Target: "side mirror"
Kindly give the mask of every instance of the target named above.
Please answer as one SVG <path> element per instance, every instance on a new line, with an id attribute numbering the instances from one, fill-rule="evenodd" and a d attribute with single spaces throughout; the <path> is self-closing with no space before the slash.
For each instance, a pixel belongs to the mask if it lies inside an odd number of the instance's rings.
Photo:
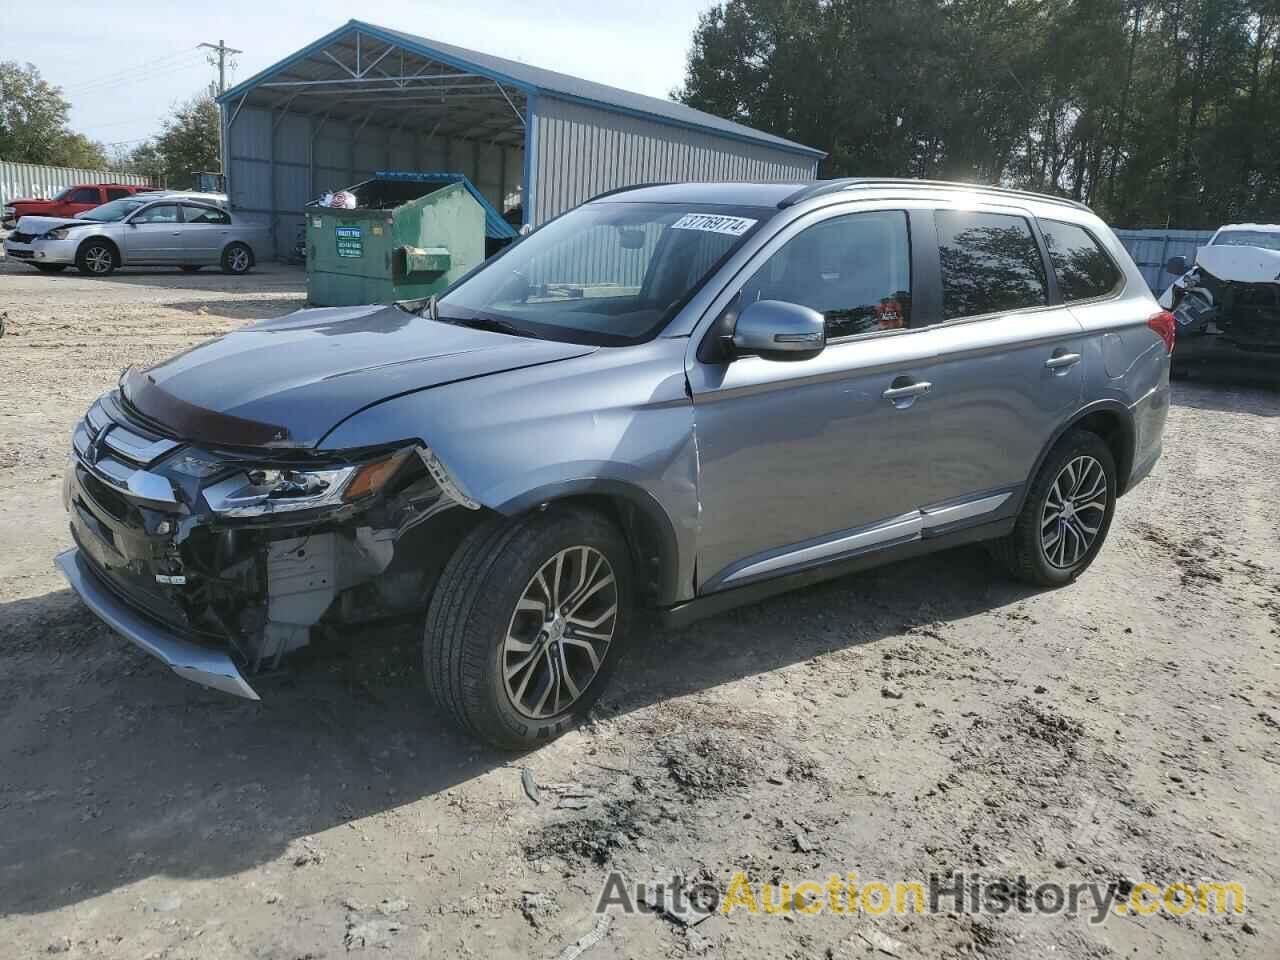
<path id="1" fill-rule="evenodd" d="M 804 360 L 818 355 L 825 348 L 825 317 L 819 312 L 795 303 L 773 300 L 751 302 L 738 316 L 733 335 L 733 346 L 737 352 L 753 353 L 770 360 Z"/>
<path id="2" fill-rule="evenodd" d="M 1185 256 L 1178 255 L 1170 258 L 1167 262 L 1165 269 L 1167 273 L 1179 276 L 1183 275 L 1188 271 L 1189 265 Z"/>

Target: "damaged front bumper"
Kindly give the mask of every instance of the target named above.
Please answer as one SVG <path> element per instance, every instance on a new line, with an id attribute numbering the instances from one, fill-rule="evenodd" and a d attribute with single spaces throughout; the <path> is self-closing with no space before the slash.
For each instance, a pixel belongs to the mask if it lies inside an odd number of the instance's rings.
<path id="1" fill-rule="evenodd" d="M 480 518 L 476 505 L 451 486 L 443 467 L 421 445 L 364 455 L 312 457 L 304 451 L 282 461 L 280 452 L 219 452 L 159 433 L 154 423 L 140 418 L 118 391 L 98 400 L 75 430 L 63 494 L 76 547 L 55 561 L 74 590 L 104 622 L 188 680 L 241 697 L 258 699 L 249 681 L 260 671 L 278 668 L 282 658 L 321 637 L 346 639 L 346 627 L 424 612 L 436 579 L 456 544 Z M 273 483 L 285 486 L 292 501 L 266 500 L 260 491 Z M 306 484 L 337 478 L 331 491 Z M 361 493 L 345 496 L 363 473 Z"/>
<path id="2" fill-rule="evenodd" d="M 76 547 L 57 555 L 55 563 L 72 588 L 91 611 L 110 627 L 138 647 L 165 664 L 181 677 L 196 684 L 252 700 L 261 699 L 245 680 L 228 654 L 193 643 L 143 615 L 120 599 L 98 578 Z"/>

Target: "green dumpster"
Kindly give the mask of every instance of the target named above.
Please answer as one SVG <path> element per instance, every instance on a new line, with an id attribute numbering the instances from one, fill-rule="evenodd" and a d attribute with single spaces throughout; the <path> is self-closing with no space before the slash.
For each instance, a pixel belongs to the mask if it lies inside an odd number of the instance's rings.
<path id="1" fill-rule="evenodd" d="M 487 236 L 497 232 L 507 241 L 516 233 L 462 174 L 378 174 L 372 179 L 346 189 L 357 198 L 354 210 L 312 205 L 306 208 L 307 279 L 308 303 L 317 306 L 343 306 L 426 297 L 441 290 L 485 259 Z"/>

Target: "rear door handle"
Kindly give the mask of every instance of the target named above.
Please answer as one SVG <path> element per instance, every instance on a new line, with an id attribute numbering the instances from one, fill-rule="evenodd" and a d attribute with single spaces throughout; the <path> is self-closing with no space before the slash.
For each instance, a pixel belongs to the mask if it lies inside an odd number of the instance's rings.
<path id="1" fill-rule="evenodd" d="M 1079 362 L 1082 358 L 1080 354 L 1076 353 L 1061 353 L 1053 356 L 1045 361 L 1045 367 L 1049 369 L 1060 369 L 1067 368 Z"/>
<path id="2" fill-rule="evenodd" d="M 896 400 L 916 397 L 929 392 L 932 386 L 931 382 L 923 381 L 918 381 L 911 384 L 899 387 L 891 387 L 882 392 L 882 398 L 889 400 Z"/>

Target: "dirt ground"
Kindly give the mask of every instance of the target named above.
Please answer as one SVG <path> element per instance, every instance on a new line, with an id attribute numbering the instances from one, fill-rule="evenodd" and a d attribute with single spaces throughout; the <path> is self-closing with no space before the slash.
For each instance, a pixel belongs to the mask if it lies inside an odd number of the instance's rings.
<path id="1" fill-rule="evenodd" d="M 988 915 L 715 915 L 690 929 L 656 912 L 616 917 L 582 957 L 1280 957 L 1280 391 L 1195 381 L 1176 384 L 1165 455 L 1152 477 L 1120 503 L 1109 542 L 1094 567 L 1072 588 L 1038 593 L 1004 580 L 976 547 L 845 578 L 638 642 L 591 725 L 523 757 L 489 752 L 452 733 L 425 696 L 413 636 L 355 637 L 350 656 L 314 660 L 260 686 L 262 703 L 240 701 L 186 684 L 98 624 L 55 575 L 50 558 L 69 543 L 58 492 L 72 424 L 127 364 L 151 362 L 252 319 L 300 306 L 303 279 L 296 269 L 267 266 L 248 277 L 126 272 L 105 280 L 43 275 L 0 260 L 0 375 L 0 824 L 0 955 L 142 958 L 553 957 L 595 928 L 594 904 L 610 866 L 632 877 L 788 882 L 857 872 L 860 882 L 917 880 L 957 870 L 991 881 L 1138 883 L 1237 881 L 1248 890 L 1244 915 L 1113 915 L 1099 926 L 1082 916 Z M 523 771 L 537 786 L 538 804 L 525 793 Z"/>

